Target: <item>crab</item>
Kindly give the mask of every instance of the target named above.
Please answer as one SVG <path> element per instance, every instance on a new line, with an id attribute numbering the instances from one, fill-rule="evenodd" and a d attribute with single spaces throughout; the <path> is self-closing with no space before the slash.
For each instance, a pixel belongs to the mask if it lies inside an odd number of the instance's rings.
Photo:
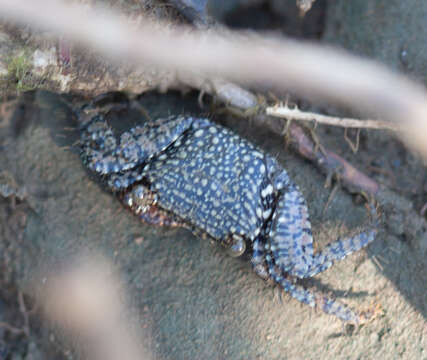
<path id="1" fill-rule="evenodd" d="M 374 240 L 377 232 L 376 224 L 360 234 L 332 242 L 319 252 L 314 251 L 312 234 L 307 205 L 298 187 L 290 178 L 284 169 L 276 160 L 233 132 L 207 119 L 187 116 L 173 116 L 149 122 L 116 136 L 103 115 L 98 114 L 88 118 L 81 128 L 81 154 L 84 164 L 93 172 L 97 174 L 111 191 L 117 194 L 123 203 L 127 207 L 142 220 L 150 224 L 187 227 L 197 235 L 214 240 L 224 246 L 231 256 L 249 255 L 253 269 L 263 279 L 270 280 L 301 302 L 336 316 L 345 322 L 359 323 L 360 314 L 330 297 L 319 292 L 308 290 L 298 283 L 300 279 L 312 277 L 326 270 L 335 262 L 364 247 Z M 371 212 L 375 219 L 375 207 L 371 205 Z"/>

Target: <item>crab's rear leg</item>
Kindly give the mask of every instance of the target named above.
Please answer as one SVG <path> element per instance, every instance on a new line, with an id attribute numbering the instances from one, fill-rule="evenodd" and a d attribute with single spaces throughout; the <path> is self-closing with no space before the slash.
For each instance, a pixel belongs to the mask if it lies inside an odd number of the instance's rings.
<path id="1" fill-rule="evenodd" d="M 282 171 L 274 180 L 275 187 L 277 191 L 276 207 L 271 219 L 271 226 L 267 238 L 270 240 L 266 243 L 267 249 L 265 250 L 271 251 L 271 255 L 274 259 L 275 265 L 279 267 L 282 272 L 287 272 L 294 276 L 303 277 L 311 269 L 315 256 L 313 250 L 313 241 L 308 211 L 305 201 L 297 186 L 288 179 L 286 172 Z"/>
<path id="2" fill-rule="evenodd" d="M 346 322 L 359 323 L 360 319 L 358 314 L 345 305 L 333 299 L 318 291 L 313 292 L 304 288 L 304 287 L 295 283 L 294 279 L 281 271 L 277 266 L 275 266 L 270 255 L 266 255 L 266 260 L 269 274 L 274 281 L 293 297 L 299 301 L 324 312 L 335 316 Z"/>
<path id="3" fill-rule="evenodd" d="M 256 239 L 253 243 L 253 251 L 251 261 L 255 272 L 261 277 L 266 280 L 270 279 L 280 286 L 295 299 L 303 303 L 332 315 L 336 316 L 342 320 L 348 322 L 359 323 L 360 318 L 358 314 L 346 306 L 320 292 L 307 290 L 302 286 L 295 283 L 295 279 L 281 271 L 279 267 L 275 265 L 271 252 L 265 250 L 265 247 L 260 239 Z"/>
<path id="4" fill-rule="evenodd" d="M 304 200 L 297 186 L 290 182 L 280 189 L 275 212 L 272 217 L 272 227 L 269 235 L 270 243 L 270 249 L 275 263 L 283 271 L 300 278 L 304 278 L 311 277 L 329 268 L 335 261 L 340 260 L 352 253 L 359 250 L 367 245 L 374 240 L 378 228 L 376 210 L 373 204 L 370 205 L 371 213 L 373 220 L 372 229 L 365 231 L 354 236 L 338 240 L 329 244 L 321 251 L 315 254 L 313 253 L 312 236 L 307 207 Z"/>
<path id="5" fill-rule="evenodd" d="M 378 216 L 375 205 L 371 203 L 369 204 L 371 217 L 372 219 L 371 229 L 368 230 L 355 235 L 351 237 L 347 237 L 343 239 L 339 239 L 329 244 L 315 255 L 312 262 L 311 269 L 302 276 L 300 277 L 311 277 L 328 269 L 336 260 L 340 260 L 348 255 L 361 249 L 366 246 L 374 240 L 378 231 Z"/>
<path id="6" fill-rule="evenodd" d="M 82 156 L 85 162 L 90 169 L 95 172 L 102 175 L 122 172 L 133 168 L 141 164 L 162 151 L 175 141 L 192 125 L 193 119 L 189 117 L 177 116 L 159 120 L 153 123 L 147 123 L 142 126 L 138 126 L 122 134 L 118 142 L 111 128 L 107 123 L 104 116 L 98 115 L 82 126 L 81 134 Z"/>

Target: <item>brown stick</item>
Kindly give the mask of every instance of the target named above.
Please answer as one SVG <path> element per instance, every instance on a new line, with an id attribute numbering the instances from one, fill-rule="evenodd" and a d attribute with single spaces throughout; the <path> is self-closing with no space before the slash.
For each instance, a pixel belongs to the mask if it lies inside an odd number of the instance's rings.
<path id="1" fill-rule="evenodd" d="M 328 175 L 333 173 L 338 174 L 339 178 L 347 188 L 353 192 L 354 191 L 365 192 L 369 194 L 374 195 L 379 191 L 379 184 L 357 169 L 340 156 L 328 150 L 322 151 L 314 143 L 304 132 L 302 128 L 294 123 L 289 126 L 289 131 L 291 138 L 291 144 L 292 148 L 305 158 L 314 162 L 322 171 Z"/>
<path id="2" fill-rule="evenodd" d="M 380 188 L 379 184 L 375 181 L 356 168 L 340 156 L 328 150 L 321 146 L 317 146 L 311 138 L 307 136 L 303 128 L 294 122 L 291 122 L 287 128 L 281 119 L 259 114 L 255 119 L 258 123 L 269 127 L 270 130 L 279 135 L 287 134 L 289 138 L 289 142 L 293 150 L 306 159 L 312 161 L 324 174 L 329 175 L 336 174 L 344 186 L 351 192 L 364 192 L 371 195 L 376 195 Z"/>
<path id="3" fill-rule="evenodd" d="M 26 332 L 24 328 L 17 328 L 5 322 L 0 322 L 0 327 L 3 328 L 4 328 L 10 332 L 16 335 L 25 334 L 26 334 Z"/>

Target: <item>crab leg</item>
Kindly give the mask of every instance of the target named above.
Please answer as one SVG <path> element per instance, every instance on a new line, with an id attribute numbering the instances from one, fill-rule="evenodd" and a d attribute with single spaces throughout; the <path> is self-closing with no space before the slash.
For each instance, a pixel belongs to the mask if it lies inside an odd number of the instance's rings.
<path id="1" fill-rule="evenodd" d="M 311 277 L 329 268 L 336 260 L 340 260 L 352 253 L 357 251 L 366 246 L 374 240 L 377 233 L 378 223 L 378 215 L 374 204 L 370 203 L 368 205 L 370 209 L 370 215 L 372 219 L 372 228 L 368 230 L 355 235 L 355 236 L 340 239 L 329 244 L 314 256 L 312 265 L 310 271 L 303 277 Z"/>
<path id="2" fill-rule="evenodd" d="M 253 252 L 251 261 L 255 272 L 261 277 L 266 280 L 271 279 L 294 298 L 299 301 L 312 307 L 320 309 L 326 313 L 334 315 L 345 321 L 356 323 L 359 323 L 359 316 L 345 305 L 317 291 L 313 292 L 304 288 L 303 286 L 295 283 L 295 279 L 283 272 L 275 265 L 270 252 L 263 249 L 269 245 L 263 245 L 260 239 L 256 239 L 253 244 Z"/>
<path id="3" fill-rule="evenodd" d="M 329 268 L 335 261 L 340 260 L 352 253 L 359 250 L 367 245 L 374 240 L 377 232 L 378 222 L 375 206 L 371 204 L 370 209 L 373 220 L 372 229 L 366 231 L 351 237 L 337 240 L 329 244 L 321 251 L 315 254 L 313 252 L 313 243 L 307 209 L 304 199 L 295 184 L 290 184 L 279 197 L 272 219 L 272 227 L 270 233 L 271 251 L 275 263 L 281 270 L 299 278 L 304 278 L 311 277 Z"/>
<path id="4" fill-rule="evenodd" d="M 268 266 L 269 273 L 272 279 L 278 284 L 295 299 L 312 307 L 320 309 L 324 312 L 336 316 L 342 320 L 348 322 L 359 323 L 359 315 L 345 305 L 325 295 L 318 291 L 312 292 L 299 285 L 292 282 L 292 278 L 288 278 L 285 274 L 281 273 L 273 263 L 270 256 L 267 254 L 266 259 Z"/>
<path id="5" fill-rule="evenodd" d="M 287 272 L 293 276 L 302 277 L 309 273 L 315 258 L 313 250 L 313 241 L 308 211 L 305 201 L 296 185 L 289 181 L 283 188 L 278 190 L 278 198 L 276 202 L 276 207 L 271 220 L 271 229 L 268 234 L 270 249 L 276 265 L 280 268 L 282 272 Z M 278 180 L 282 177 L 279 175 Z"/>

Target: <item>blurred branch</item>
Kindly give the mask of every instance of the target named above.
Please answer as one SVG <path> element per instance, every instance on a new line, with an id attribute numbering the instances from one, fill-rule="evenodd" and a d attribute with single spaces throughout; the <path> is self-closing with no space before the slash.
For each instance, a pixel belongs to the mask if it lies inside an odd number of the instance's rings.
<path id="1" fill-rule="evenodd" d="M 124 59 L 132 64 L 143 64 L 176 71 L 178 78 L 185 78 L 190 85 L 195 74 L 199 85 L 201 79 L 225 78 L 243 84 L 263 84 L 277 89 L 288 90 L 301 96 L 324 101 L 333 101 L 372 113 L 384 119 L 396 121 L 408 121 L 405 127 L 412 142 L 416 143 L 419 149 L 427 152 L 427 143 L 424 139 L 427 115 L 427 94 L 424 88 L 374 62 L 355 57 L 340 51 L 313 44 L 309 44 L 245 33 L 236 33 L 223 30 L 202 32 L 186 27 L 173 27 L 165 23 L 153 22 L 140 16 L 131 21 L 106 10 L 58 1 L 42 0 L 35 2 L 20 0 L 0 0 L 0 10 L 6 20 L 49 30 L 85 45 L 123 64 Z"/>
<path id="2" fill-rule="evenodd" d="M 102 359 L 107 360 L 139 360 L 152 358 L 140 343 L 144 337 L 142 333 L 133 327 L 126 298 L 127 293 L 122 284 L 118 275 L 108 261 L 94 254 L 80 254 L 61 271 L 57 269 L 46 275 L 43 288 L 36 289 L 36 296 L 43 306 L 44 316 L 61 329 L 63 333 L 72 339 L 87 359 L 94 360 Z"/>
<path id="3" fill-rule="evenodd" d="M 296 0 L 296 3 L 298 7 L 300 10 L 300 15 L 303 16 L 310 10 L 313 4 L 316 0 Z"/>

